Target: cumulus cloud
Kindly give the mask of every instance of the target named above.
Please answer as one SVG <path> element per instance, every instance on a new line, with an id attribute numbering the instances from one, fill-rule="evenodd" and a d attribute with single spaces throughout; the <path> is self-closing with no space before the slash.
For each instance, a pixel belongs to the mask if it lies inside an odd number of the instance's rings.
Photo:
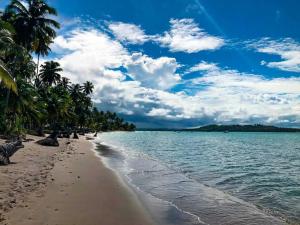
<path id="1" fill-rule="evenodd" d="M 126 110 L 137 117 L 152 118 L 159 120 L 169 121 L 169 125 L 177 122 L 183 126 L 189 121 L 193 121 L 193 125 L 198 125 L 204 121 L 212 123 L 270 123 L 277 124 L 284 123 L 299 125 L 300 121 L 300 107 L 298 103 L 300 98 L 300 78 L 285 78 L 267 79 L 258 75 L 240 73 L 235 70 L 224 70 L 219 68 L 205 71 L 205 75 L 199 78 L 190 80 L 186 85 L 186 88 L 198 88 L 198 91 L 193 95 L 189 95 L 184 92 L 179 92 L 173 93 L 166 91 L 143 87 L 139 82 L 121 82 L 115 85 L 109 84 L 112 90 L 104 89 L 100 98 L 107 98 L 104 102 L 113 110 L 126 112 Z"/>
<path id="2" fill-rule="evenodd" d="M 151 37 L 145 34 L 144 30 L 139 26 L 133 24 L 118 22 L 110 22 L 108 26 L 109 28 L 113 33 L 117 39 L 123 42 L 125 42 L 133 44 L 142 44 L 150 40 Z"/>
<path id="3" fill-rule="evenodd" d="M 267 62 L 264 60 L 260 63 L 263 65 L 267 65 L 268 67 L 275 68 L 286 71 L 295 72 L 300 72 L 300 43 L 297 42 L 290 38 L 287 38 L 279 40 L 273 40 L 269 38 L 264 38 L 258 41 L 250 42 L 248 45 L 248 47 L 256 49 L 259 52 L 268 54 L 277 55 L 281 57 L 282 61 L 274 62 Z"/>
<path id="4" fill-rule="evenodd" d="M 279 78 L 267 79 L 260 75 L 241 73 L 239 71 L 220 68 L 217 64 L 203 61 L 191 67 L 188 72 L 199 72 L 199 77 L 183 81 L 177 71 L 179 64 L 175 58 L 165 57 L 154 58 L 137 52 L 132 54 L 120 41 L 113 38 L 103 31 L 95 29 L 76 29 L 69 33 L 56 37 L 53 49 L 57 55 L 57 59 L 61 64 L 64 70 L 64 75 L 69 77 L 74 82 L 84 82 L 89 79 L 95 86 L 94 100 L 101 109 L 114 111 L 129 116 L 134 119 L 143 118 L 147 121 L 164 121 L 164 124 L 179 124 L 176 126 L 197 125 L 204 123 L 250 123 L 277 123 L 300 124 L 300 108 L 299 104 L 300 94 L 300 78 Z M 173 92 L 169 90 L 176 84 L 182 85 L 184 90 L 192 89 L 196 91 L 191 95 L 184 91 Z"/>
<path id="5" fill-rule="evenodd" d="M 52 48 L 56 53 L 68 52 L 58 60 L 64 69 L 64 73 L 71 77 L 72 80 L 78 82 L 89 79 L 94 81 L 100 77 L 105 78 L 115 78 L 121 80 L 125 79 L 127 74 L 134 80 L 139 82 L 144 86 L 159 89 L 168 89 L 177 84 L 181 77 L 175 72 L 179 66 L 175 58 L 163 57 L 155 59 L 141 53 L 129 53 L 127 49 L 120 44 L 118 41 L 114 40 L 105 33 L 94 29 L 90 30 L 76 30 L 71 32 L 69 36 L 58 36 L 55 40 L 54 44 Z M 127 69 L 127 73 L 122 72 L 118 70 L 121 66 Z"/>
<path id="6" fill-rule="evenodd" d="M 126 67 L 127 67 L 128 73 L 133 79 L 140 81 L 143 86 L 153 88 L 164 90 L 172 87 L 180 81 L 180 76 L 176 72 L 178 65 L 175 58 L 162 57 L 155 59 L 140 53 L 134 53 L 131 58 L 131 63 L 128 63 Z"/>
<path id="7" fill-rule="evenodd" d="M 224 44 L 224 40 L 218 37 L 213 36 L 208 34 L 199 27 L 197 23 L 195 23 L 193 19 L 170 19 L 171 28 L 169 32 L 165 32 L 163 36 L 157 37 L 156 41 L 158 41 L 162 46 L 167 47 L 173 52 L 181 52 L 194 53 L 205 50 L 214 50 L 219 48 Z"/>
<path id="8" fill-rule="evenodd" d="M 118 42 L 112 39 L 106 34 L 93 29 L 88 31 L 84 30 L 76 30 L 72 32 L 67 36 L 58 36 L 54 42 L 53 50 L 60 53 L 64 52 L 64 55 L 58 60 L 64 69 L 64 73 L 68 76 L 75 82 L 81 82 L 85 80 L 89 80 L 94 81 L 98 76 L 102 76 L 106 69 L 111 69 L 118 68 L 128 61 L 130 58 L 127 50 Z M 111 71 L 106 71 L 105 75 L 111 74 L 112 76 L 116 76 L 116 74 L 112 74 Z"/>

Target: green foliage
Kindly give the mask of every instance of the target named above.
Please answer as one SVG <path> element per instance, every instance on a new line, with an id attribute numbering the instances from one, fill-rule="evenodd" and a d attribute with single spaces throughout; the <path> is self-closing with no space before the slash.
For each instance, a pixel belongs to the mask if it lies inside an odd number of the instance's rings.
<path id="1" fill-rule="evenodd" d="M 6 23 L 2 21 L 0 21 L 0 83 L 2 83 L 6 88 L 11 90 L 16 93 L 17 93 L 17 89 L 16 84 L 11 74 L 3 60 L 6 56 L 8 51 L 12 48 L 13 48 L 14 42 L 12 36 L 12 31 L 11 33 L 12 28 Z"/>
<path id="2" fill-rule="evenodd" d="M 71 130 L 92 131 L 96 132 L 105 131 L 123 130 L 130 131 L 135 130 L 135 126 L 126 122 L 115 113 L 99 111 L 95 108 L 91 98 L 94 87 L 92 83 L 88 81 L 81 85 L 70 83 L 69 79 L 61 76 L 62 70 L 59 63 L 54 61 L 45 62 L 41 67 L 40 73 L 38 73 L 38 65 L 34 62 L 31 54 L 36 53 L 38 57 L 47 55 L 51 51 L 50 46 L 56 36 L 56 31 L 59 27 L 59 23 L 48 17 L 57 15 L 56 10 L 48 5 L 44 0 L 27 0 L 25 5 L 23 1 L 15 0 L 11 0 L 0 19 L 0 133 L 4 133 L 10 135 L 20 135 L 27 131 L 31 132 L 35 130 L 39 133 L 43 130 L 62 131 Z"/>

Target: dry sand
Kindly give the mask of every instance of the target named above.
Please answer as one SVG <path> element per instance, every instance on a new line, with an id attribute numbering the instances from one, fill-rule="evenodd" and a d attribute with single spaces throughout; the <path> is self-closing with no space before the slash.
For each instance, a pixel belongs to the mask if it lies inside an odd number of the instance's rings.
<path id="1" fill-rule="evenodd" d="M 68 139 L 60 139 L 60 147 L 43 147 L 38 145 L 33 142 L 25 143 L 25 148 L 16 153 L 11 159 L 13 163 L 8 166 L 0 166 L 0 224 L 7 225 L 124 225 L 146 225 L 154 224 L 151 219 L 145 211 L 133 192 L 124 185 L 114 172 L 104 166 L 100 160 L 91 150 L 92 144 L 82 138 L 79 140 L 71 140 L 71 144 L 67 144 Z"/>

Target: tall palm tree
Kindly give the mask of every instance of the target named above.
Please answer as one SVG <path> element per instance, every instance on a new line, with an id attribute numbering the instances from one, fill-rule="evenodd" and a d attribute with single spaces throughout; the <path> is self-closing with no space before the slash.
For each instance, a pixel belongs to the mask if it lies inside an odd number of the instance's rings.
<path id="1" fill-rule="evenodd" d="M 52 15 L 57 15 L 56 10 L 48 5 L 44 0 L 26 0 L 27 6 L 23 1 L 17 0 L 11 0 L 11 2 L 6 9 L 3 18 L 9 22 L 13 25 L 16 31 L 15 39 L 17 43 L 25 47 L 28 51 L 36 53 L 38 57 L 37 72 L 38 75 L 39 61 L 40 55 L 44 56 L 48 54 L 50 50 L 49 46 L 54 38 L 56 37 L 56 33 L 55 29 L 58 29 L 61 25 L 56 21 L 48 17 Z"/>
<path id="2" fill-rule="evenodd" d="M 46 63 L 42 65 L 41 73 L 39 75 L 42 82 L 44 84 L 47 86 L 51 86 L 60 82 L 61 77 L 60 72 L 62 72 L 63 71 L 58 62 L 52 61 L 47 61 L 49 62 L 44 62 Z"/>
<path id="3" fill-rule="evenodd" d="M 94 88 L 94 85 L 89 81 L 88 81 L 84 83 L 83 86 L 83 90 L 86 95 L 88 95 L 92 93 Z"/>
<path id="4" fill-rule="evenodd" d="M 5 87 L 11 90 L 16 93 L 17 93 L 17 87 L 15 82 L 11 74 L 7 68 L 7 67 L 3 61 L 3 60 L 6 56 L 7 51 L 9 51 L 12 47 L 13 49 L 14 42 L 13 40 L 11 31 L 9 30 L 9 26 L 8 24 L 3 22 L 4 21 L 0 21 L 0 83 L 3 83 Z"/>

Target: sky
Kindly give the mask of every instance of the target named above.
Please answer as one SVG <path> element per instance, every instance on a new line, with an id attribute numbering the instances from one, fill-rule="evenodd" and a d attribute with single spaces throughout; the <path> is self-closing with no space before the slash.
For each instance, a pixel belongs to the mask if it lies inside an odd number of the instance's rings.
<path id="1" fill-rule="evenodd" d="M 126 119 L 134 123 L 140 128 L 174 128 L 193 127 L 210 124 L 268 124 L 289 127 L 300 127 L 300 1 L 296 0 L 142 0 L 74 0 L 70 1 L 56 0 L 48 0 L 48 3 L 56 8 L 59 14 L 58 19 L 62 26 L 51 48 L 53 52 L 42 60 L 58 60 L 64 69 L 63 75 L 75 82 L 93 81 L 95 88 L 93 99 L 98 109 L 115 111 Z M 4 7 L 8 1 L 0 1 L 0 8 Z"/>

